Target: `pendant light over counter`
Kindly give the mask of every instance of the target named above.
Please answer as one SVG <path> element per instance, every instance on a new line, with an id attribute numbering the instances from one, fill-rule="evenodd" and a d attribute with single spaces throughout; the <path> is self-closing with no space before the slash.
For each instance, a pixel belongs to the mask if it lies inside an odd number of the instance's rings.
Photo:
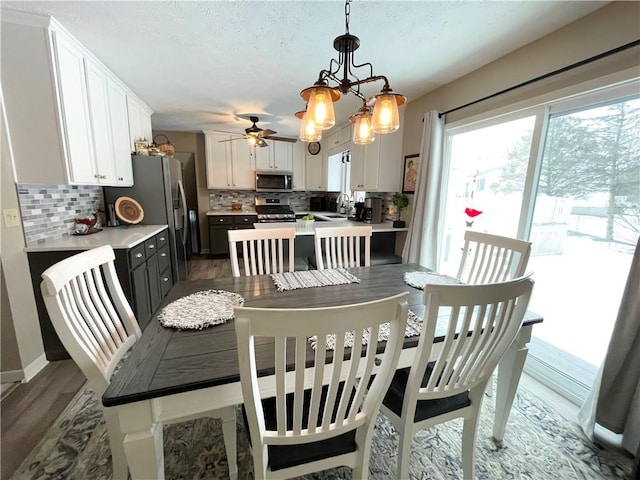
<path id="1" fill-rule="evenodd" d="M 353 135 L 353 142 L 357 144 L 367 144 L 375 141 L 375 133 L 384 134 L 396 132 L 399 127 L 399 116 L 398 107 L 406 102 L 406 97 L 392 91 L 386 77 L 381 75 L 374 76 L 372 63 L 354 64 L 354 53 L 360 46 L 359 38 L 349 33 L 350 0 L 345 1 L 345 17 L 346 33 L 334 39 L 334 47 L 339 53 L 338 60 L 331 59 L 329 69 L 320 71 L 318 78 L 314 85 L 303 90 L 300 95 L 307 102 L 305 110 L 295 114 L 301 121 L 299 140 L 305 142 L 315 142 L 321 139 L 323 130 L 331 129 L 335 124 L 335 117 L 333 103 L 340 99 L 342 94 L 352 93 L 363 100 L 363 106 L 348 119 L 354 124 Z M 381 92 L 367 99 L 360 91 L 360 85 L 378 81 L 384 82 Z M 362 79 L 351 79 L 350 75 L 356 69 L 369 66 L 369 77 Z M 330 87 L 328 81 L 334 81 L 338 86 Z"/>

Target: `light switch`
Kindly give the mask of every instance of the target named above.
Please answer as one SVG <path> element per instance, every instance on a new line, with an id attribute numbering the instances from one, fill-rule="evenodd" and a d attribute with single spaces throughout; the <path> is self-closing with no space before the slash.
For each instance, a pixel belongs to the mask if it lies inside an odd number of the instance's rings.
<path id="1" fill-rule="evenodd" d="M 8 229 L 9 228 L 20 226 L 20 216 L 17 209 L 5 209 L 3 210 L 5 225 Z"/>

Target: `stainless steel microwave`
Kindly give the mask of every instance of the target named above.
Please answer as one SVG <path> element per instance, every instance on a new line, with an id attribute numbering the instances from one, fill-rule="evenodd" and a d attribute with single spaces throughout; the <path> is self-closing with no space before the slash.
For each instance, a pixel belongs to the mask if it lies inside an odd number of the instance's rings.
<path id="1" fill-rule="evenodd" d="M 255 190 L 259 192 L 290 192 L 293 190 L 292 177 L 293 176 L 292 172 L 284 171 L 272 171 L 256 170 L 256 186 Z"/>

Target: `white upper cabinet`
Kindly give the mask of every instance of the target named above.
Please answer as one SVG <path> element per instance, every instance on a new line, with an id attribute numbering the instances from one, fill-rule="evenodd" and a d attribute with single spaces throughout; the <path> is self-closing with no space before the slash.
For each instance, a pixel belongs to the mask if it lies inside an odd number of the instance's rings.
<path id="1" fill-rule="evenodd" d="M 206 169 L 207 173 L 207 189 L 222 189 L 251 190 L 255 189 L 255 169 L 252 155 L 248 146 L 242 141 L 238 141 L 237 137 L 227 134 L 212 132 L 205 132 Z"/>
<path id="2" fill-rule="evenodd" d="M 318 154 L 314 155 L 308 153 L 305 155 L 306 159 L 305 165 L 306 175 L 306 191 L 327 191 L 328 177 L 328 164 L 327 149 L 326 149 L 323 141 L 321 145 L 321 149 Z"/>
<path id="3" fill-rule="evenodd" d="M 129 122 L 129 147 L 132 152 L 135 152 L 135 142 L 144 139 L 151 143 L 152 139 L 152 135 L 151 110 L 140 100 L 134 94 L 127 94 L 127 106 Z"/>
<path id="4" fill-rule="evenodd" d="M 329 156 L 351 149 L 350 141 L 351 143 L 351 122 L 341 127 L 336 127 L 330 131 L 330 132 L 325 138 L 323 142 Z"/>
<path id="5" fill-rule="evenodd" d="M 270 140 L 266 147 L 255 147 L 255 152 L 256 170 L 272 170 L 293 171 L 293 145 L 292 143 Z"/>
<path id="6" fill-rule="evenodd" d="M 377 134 L 374 142 L 367 145 L 354 145 L 351 150 L 351 160 L 350 183 L 352 190 L 363 190 L 369 192 L 393 192 L 400 191 L 401 186 L 402 160 L 402 130 L 389 134 Z"/>
<path id="7" fill-rule="evenodd" d="M 133 185 L 127 96 L 129 92 L 126 86 L 52 18 L 3 11 L 1 32 L 2 84 L 9 130 L 13 149 L 16 180 L 21 183 L 114 185 L 118 186 Z M 149 122 L 148 135 L 152 135 Z"/>

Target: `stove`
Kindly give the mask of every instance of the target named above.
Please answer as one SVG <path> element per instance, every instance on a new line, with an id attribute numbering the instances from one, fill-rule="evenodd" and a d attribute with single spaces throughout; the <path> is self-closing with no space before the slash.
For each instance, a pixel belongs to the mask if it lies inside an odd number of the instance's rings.
<path id="1" fill-rule="evenodd" d="M 289 222 L 295 222 L 296 220 L 295 213 L 291 210 L 288 198 L 255 198 L 255 208 L 257 215 L 258 223 Z"/>

